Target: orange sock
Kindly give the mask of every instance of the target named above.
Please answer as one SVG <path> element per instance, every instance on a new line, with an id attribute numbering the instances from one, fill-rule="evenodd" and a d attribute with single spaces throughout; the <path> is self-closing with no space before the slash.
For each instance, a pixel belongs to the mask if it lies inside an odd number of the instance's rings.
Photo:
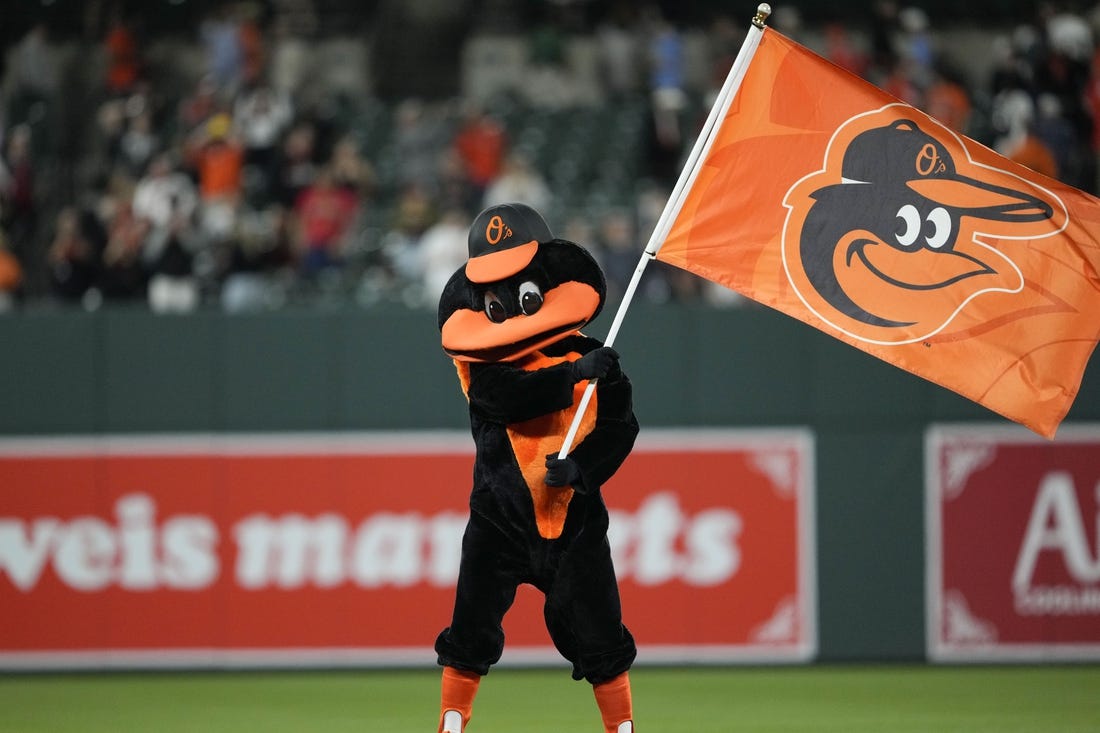
<path id="1" fill-rule="evenodd" d="M 617 733 L 619 725 L 633 719 L 631 689 L 627 671 L 614 678 L 593 686 L 594 695 L 602 717 L 606 733 Z"/>
<path id="2" fill-rule="evenodd" d="M 442 733 L 443 727 L 443 715 L 450 710 L 458 711 L 461 715 L 464 729 L 472 716 L 472 705 L 478 689 L 481 677 L 476 673 L 445 666 L 442 673 L 441 694 L 441 707 L 439 728 L 437 733 Z"/>

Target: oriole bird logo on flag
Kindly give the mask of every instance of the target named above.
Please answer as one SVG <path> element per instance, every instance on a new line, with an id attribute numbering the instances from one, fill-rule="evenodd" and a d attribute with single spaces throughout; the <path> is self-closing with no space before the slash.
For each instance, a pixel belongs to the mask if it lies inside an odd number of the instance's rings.
<path id="1" fill-rule="evenodd" d="M 798 181 L 782 202 L 789 210 L 783 232 L 783 264 L 791 284 L 804 305 L 824 321 L 858 340 L 873 343 L 904 343 L 926 339 L 941 331 L 973 300 L 988 292 L 1019 292 L 1026 283 L 1013 257 L 993 244 L 1001 239 L 1035 239 L 1050 236 L 1065 228 L 1066 208 L 1055 195 L 1003 170 L 974 164 L 954 134 L 930 120 L 914 121 L 907 105 L 895 104 L 849 119 L 837 129 L 827 149 L 823 169 Z"/>
<path id="2" fill-rule="evenodd" d="M 1050 438 L 1075 398 L 1086 365 L 1100 335 L 1100 199 L 1033 172 L 964 137 L 770 29 L 765 28 L 735 96 L 720 116 L 686 186 L 657 258 L 721 284 L 805 322 L 860 349 L 965 396 Z"/>

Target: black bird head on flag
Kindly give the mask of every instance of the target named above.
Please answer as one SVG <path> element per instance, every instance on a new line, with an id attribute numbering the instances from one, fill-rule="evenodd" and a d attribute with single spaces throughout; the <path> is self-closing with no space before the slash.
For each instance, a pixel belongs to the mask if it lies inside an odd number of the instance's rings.
<path id="1" fill-rule="evenodd" d="M 786 266 L 792 283 L 809 306 L 827 321 L 860 339 L 890 341 L 922 339 L 946 326 L 978 293 L 996 290 L 1012 292 L 1023 287 L 1023 274 L 1010 256 L 989 242 L 1035 236 L 1037 225 L 1049 233 L 1057 205 L 1038 188 L 1006 172 L 973 164 L 957 139 L 944 128 L 928 120 L 916 121 L 910 108 L 899 106 L 848 119 L 837 131 L 827 153 L 824 169 L 798 182 L 784 201 L 791 210 L 784 233 Z"/>

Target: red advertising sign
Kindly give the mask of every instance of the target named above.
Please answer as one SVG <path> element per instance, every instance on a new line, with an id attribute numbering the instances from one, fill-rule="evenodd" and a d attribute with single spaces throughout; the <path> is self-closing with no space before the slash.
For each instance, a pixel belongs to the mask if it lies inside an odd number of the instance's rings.
<path id="1" fill-rule="evenodd" d="M 415 433 L 9 439 L 0 443 L 0 669 L 136 666 L 369 665 L 434 665 L 433 639 L 449 623 L 470 486 L 472 443 L 465 433 Z M 646 433 L 604 492 L 612 516 L 610 533 L 627 622 L 640 644 L 640 661 L 797 661 L 812 658 L 816 648 L 813 548 L 812 440 L 806 431 L 673 431 Z M 559 659 L 543 626 L 539 592 L 524 586 L 506 620 L 505 663 L 546 662 Z"/>
<path id="2" fill-rule="evenodd" d="M 1023 430 L 971 426 L 931 429 L 926 437 L 927 616 L 929 658 L 940 661 L 1027 661 L 1100 659 L 1100 426 L 1063 426 L 1055 441 L 1046 441 Z"/>

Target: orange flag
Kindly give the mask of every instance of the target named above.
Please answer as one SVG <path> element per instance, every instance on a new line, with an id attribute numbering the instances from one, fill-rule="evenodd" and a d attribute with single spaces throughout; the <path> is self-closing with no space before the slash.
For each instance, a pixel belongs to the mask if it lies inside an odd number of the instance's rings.
<path id="1" fill-rule="evenodd" d="M 1050 438 L 1075 398 L 1086 365 L 1100 334 L 1100 200 L 1019 166 L 768 29 L 763 35 L 738 92 L 715 131 L 656 258 L 716 282 L 803 321 L 858 348 L 963 395 Z"/>

